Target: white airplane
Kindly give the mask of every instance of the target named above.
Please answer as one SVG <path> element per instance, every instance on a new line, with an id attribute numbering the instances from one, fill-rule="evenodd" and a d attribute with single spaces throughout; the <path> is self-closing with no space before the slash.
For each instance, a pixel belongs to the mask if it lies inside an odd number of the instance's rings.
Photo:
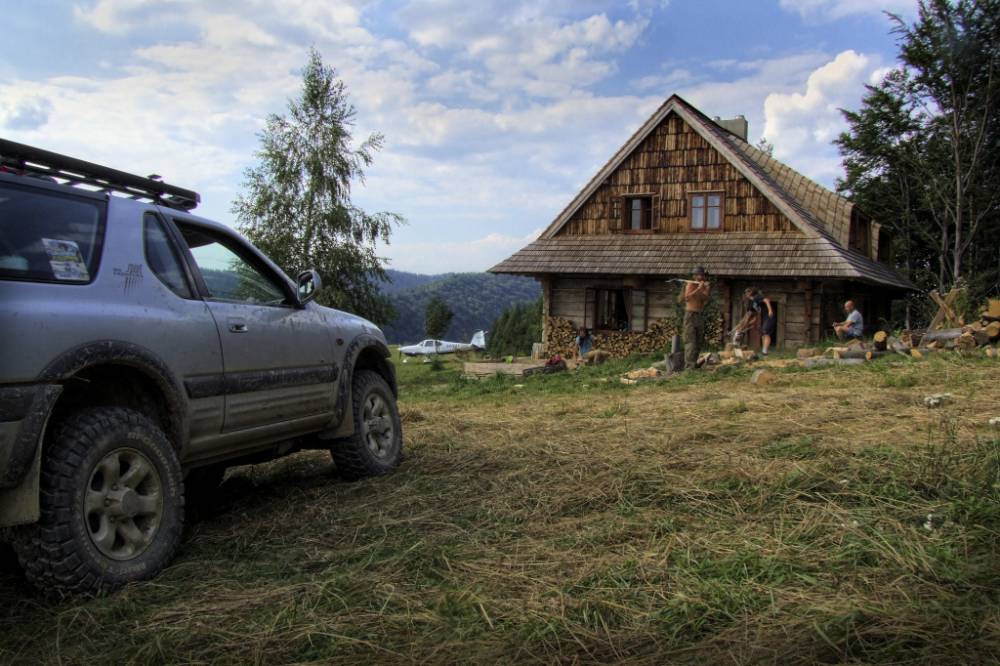
<path id="1" fill-rule="evenodd" d="M 399 352 L 408 356 L 447 354 L 457 352 L 482 351 L 486 348 L 485 332 L 481 330 L 475 333 L 469 343 L 463 343 L 440 340 L 425 340 L 417 344 L 399 347 Z"/>

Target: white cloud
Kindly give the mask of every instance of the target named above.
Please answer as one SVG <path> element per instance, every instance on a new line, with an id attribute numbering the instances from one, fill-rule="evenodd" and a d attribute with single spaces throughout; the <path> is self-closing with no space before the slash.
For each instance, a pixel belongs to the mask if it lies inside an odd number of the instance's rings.
<path id="1" fill-rule="evenodd" d="M 416 44 L 426 49 L 454 51 L 476 65 L 478 82 L 496 90 L 535 97 L 560 97 L 579 87 L 590 86 L 617 70 L 613 57 L 636 44 L 649 22 L 648 9 L 640 2 L 629 19 L 611 19 L 605 11 L 589 12 L 588 3 L 567 3 L 571 11 L 560 11 L 560 3 L 541 4 L 524 0 L 469 3 L 464 0 L 440 0 L 436 2 L 411 2 L 399 13 L 409 35 Z"/>
<path id="2" fill-rule="evenodd" d="M 539 237 L 543 229 L 538 228 L 523 236 L 512 236 L 499 233 L 491 233 L 483 237 L 467 241 L 423 241 L 395 244 L 385 249 L 390 261 L 391 268 L 404 271 L 424 273 L 437 273 L 445 270 L 457 272 L 476 272 L 486 270 Z"/>
<path id="3" fill-rule="evenodd" d="M 886 12 L 907 16 L 916 15 L 917 0 L 780 0 L 779 4 L 784 10 L 796 12 L 804 18 L 823 20 L 838 20 L 852 15 L 869 14 L 879 14 Z"/>
<path id="4" fill-rule="evenodd" d="M 257 146 L 256 135 L 268 113 L 281 112 L 298 89 L 308 46 L 314 45 L 343 78 L 358 109 L 356 139 L 375 129 L 385 134 L 386 146 L 353 194 L 362 208 L 399 212 L 409 220 L 385 250 L 396 268 L 429 272 L 484 269 L 525 244 L 546 225 L 674 88 L 710 115 L 746 114 L 756 136 L 764 128 L 782 156 L 810 175 L 828 181 L 831 148 L 825 143 L 839 128 L 829 104 L 850 103 L 848 63 L 817 51 L 765 59 L 707 62 L 703 59 L 668 61 L 637 72 L 624 91 L 600 89 L 621 67 L 618 60 L 639 45 L 660 2 L 636 0 L 626 5 L 605 0 L 553 0 L 544 4 L 523 0 L 423 0 L 398 6 L 364 1 L 292 0 L 102 0 L 81 4 L 74 14 L 80 29 L 114 34 L 114 40 L 134 43 L 128 57 L 92 69 L 93 75 L 26 80 L 0 75 L 0 134 L 139 173 L 160 173 L 169 181 L 203 191 L 202 215 L 230 222 L 229 206 Z M 171 39 L 148 38 L 163 23 L 172 23 Z M 877 63 L 873 59 L 862 67 L 868 75 Z"/>
<path id="5" fill-rule="evenodd" d="M 763 133 L 775 147 L 774 156 L 790 163 L 818 181 L 830 184 L 841 171 L 839 158 L 831 143 L 846 126 L 839 109 L 856 106 L 864 91 L 864 85 L 879 68 L 873 57 L 847 50 L 816 69 L 806 79 L 804 88 L 791 92 L 777 92 L 769 94 L 764 101 L 765 124 Z"/>

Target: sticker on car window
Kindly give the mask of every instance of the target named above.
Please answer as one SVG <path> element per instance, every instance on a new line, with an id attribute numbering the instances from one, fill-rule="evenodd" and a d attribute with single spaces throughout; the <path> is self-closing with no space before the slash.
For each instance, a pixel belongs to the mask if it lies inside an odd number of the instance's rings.
<path id="1" fill-rule="evenodd" d="M 59 280 L 76 281 L 89 281 L 89 273 L 77 243 L 73 241 L 42 238 L 42 242 L 45 248 L 54 277 Z"/>

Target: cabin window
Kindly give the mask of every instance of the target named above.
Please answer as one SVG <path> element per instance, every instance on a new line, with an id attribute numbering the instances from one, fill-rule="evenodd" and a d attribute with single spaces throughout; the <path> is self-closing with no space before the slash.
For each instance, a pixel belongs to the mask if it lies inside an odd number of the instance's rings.
<path id="1" fill-rule="evenodd" d="M 625 209 L 626 215 L 626 221 L 625 228 L 631 231 L 648 230 L 652 228 L 652 197 L 646 196 L 640 197 L 627 197 Z"/>
<path id="2" fill-rule="evenodd" d="M 635 289 L 588 289 L 586 293 L 585 327 L 601 331 L 629 331 L 644 332 L 647 326 L 647 296 L 645 290 Z"/>
<path id="3" fill-rule="evenodd" d="M 849 247 L 869 257 L 870 249 L 870 224 L 868 220 L 856 216 L 851 219 L 849 235 Z"/>
<path id="4" fill-rule="evenodd" d="M 722 229 L 723 215 L 723 193 L 696 193 L 689 196 L 690 228 L 695 231 L 717 231 Z"/>
<path id="5" fill-rule="evenodd" d="M 893 244 L 891 234 L 883 227 L 879 232 L 877 252 L 877 260 L 890 265 L 894 262 Z"/>

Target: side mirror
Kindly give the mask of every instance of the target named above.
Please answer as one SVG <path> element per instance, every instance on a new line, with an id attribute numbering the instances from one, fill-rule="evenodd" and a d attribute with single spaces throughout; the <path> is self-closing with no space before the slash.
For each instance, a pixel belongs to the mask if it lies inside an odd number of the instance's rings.
<path id="1" fill-rule="evenodd" d="M 322 287 L 322 281 L 320 276 L 315 269 L 309 269 L 299 274 L 297 278 L 297 297 L 299 306 L 303 306 L 307 303 L 315 298 Z"/>

